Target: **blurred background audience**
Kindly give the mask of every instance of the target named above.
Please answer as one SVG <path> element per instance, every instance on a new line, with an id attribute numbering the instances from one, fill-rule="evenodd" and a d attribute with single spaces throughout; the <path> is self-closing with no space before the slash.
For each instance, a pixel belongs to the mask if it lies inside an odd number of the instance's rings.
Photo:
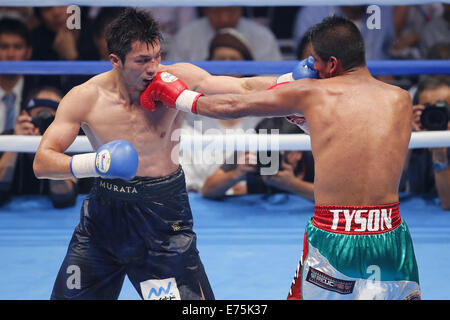
<path id="1" fill-rule="evenodd" d="M 15 196 L 20 195 L 45 195 L 49 197 L 52 203 L 55 208 L 63 208 L 75 205 L 77 194 L 77 183 L 76 179 L 58 180 L 37 179 L 34 174 L 33 168 L 34 153 L 2 152 L 0 156 L 0 206 Z M 31 97 L 19 116 L 12 130 L 7 130 L 4 134 L 36 136 L 42 135 L 53 120 L 60 100 L 62 99 L 62 94 L 57 88 L 51 87 L 44 87 L 37 89 L 31 93 Z"/>
<path id="2" fill-rule="evenodd" d="M 235 28 L 247 38 L 255 60 L 282 60 L 281 52 L 275 36 L 272 31 L 263 25 L 243 16 L 243 7 L 204 7 L 203 12 L 204 16 L 181 28 L 177 33 L 173 39 L 168 56 L 168 60 L 204 60 L 208 58 L 208 50 L 210 41 L 218 30 L 225 28 Z"/>
<path id="3" fill-rule="evenodd" d="M 348 6 L 285 6 L 177 7 L 142 7 L 159 21 L 163 33 L 162 60 L 222 60 L 226 61 L 249 60 L 301 60 L 312 54 L 308 35 L 310 27 L 330 15 L 340 15 L 352 20 L 363 33 L 368 60 L 387 59 L 450 59 L 450 4 L 437 3 L 390 6 L 379 6 L 379 16 L 366 5 Z M 108 61 L 109 57 L 104 36 L 107 25 L 122 11 L 124 7 L 79 6 L 80 28 L 69 27 L 68 20 L 73 14 L 68 5 L 47 7 L 0 7 L 0 61 L 52 60 L 61 61 L 98 60 Z M 190 192 L 202 192 L 206 197 L 219 198 L 229 194 L 246 194 L 256 192 L 267 194 L 282 192 L 294 193 L 313 200 L 313 155 L 309 152 L 285 152 L 280 170 L 276 175 L 263 177 L 256 175 L 256 164 L 224 164 L 228 155 L 222 155 L 222 162 L 210 165 L 182 162 Z M 28 102 L 31 97 L 40 101 L 57 101 L 74 86 L 87 80 L 93 76 L 53 75 L 37 76 L 0 74 L 0 133 L 5 134 L 39 135 L 36 124 L 31 121 L 37 108 L 30 108 Z M 70 205 L 77 193 L 89 190 L 91 181 L 44 182 L 40 185 L 31 173 L 31 154 L 3 152 L 0 159 L 0 181 L 3 203 L 15 194 L 36 193 L 49 195 L 55 206 Z M 443 208 L 450 209 L 450 170 L 448 166 L 448 148 L 410 150 L 401 183 L 401 191 L 439 197 Z M 414 105 L 411 111 L 413 116 L 412 126 L 414 131 L 434 130 L 423 126 L 423 116 L 430 110 L 448 110 L 449 75 L 414 75 L 410 76 L 385 76 L 379 78 L 409 91 Z M 183 128 L 186 133 L 224 133 L 230 130 L 253 130 L 277 128 L 291 133 L 282 119 L 245 118 L 234 120 L 219 120 L 187 115 Z M 446 121 L 445 112 L 436 112 L 437 121 Z M 53 107 L 41 106 L 47 108 L 47 115 L 55 112 Z M 233 175 L 233 179 L 224 184 L 226 175 Z M 254 156 L 243 154 L 249 162 Z"/>

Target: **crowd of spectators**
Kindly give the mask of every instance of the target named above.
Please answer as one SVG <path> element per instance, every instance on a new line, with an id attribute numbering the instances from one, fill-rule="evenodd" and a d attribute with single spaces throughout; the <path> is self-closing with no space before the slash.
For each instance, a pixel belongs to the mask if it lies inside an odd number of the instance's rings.
<path id="1" fill-rule="evenodd" d="M 377 13 L 367 6 L 243 7 L 155 7 L 141 8 L 152 13 L 159 22 L 163 34 L 162 59 L 172 61 L 221 60 L 269 60 L 273 61 L 303 59 L 310 55 L 311 49 L 307 36 L 309 28 L 329 15 L 345 16 L 356 24 L 364 37 L 367 60 L 392 59 L 450 59 L 450 4 L 435 3 L 421 5 L 399 6 L 377 6 Z M 78 28 L 69 27 L 67 21 L 74 13 L 65 6 L 53 7 L 0 7 L 0 61 L 51 60 L 67 61 L 82 60 L 109 60 L 104 34 L 107 26 L 124 8 L 119 7 L 80 7 Z M 314 163 L 311 152 L 290 151 L 280 155 L 280 170 L 272 176 L 258 176 L 258 160 L 251 153 L 233 154 L 234 163 L 229 165 L 224 154 L 221 163 L 206 165 L 181 157 L 189 191 L 201 193 L 205 197 L 218 199 L 224 196 L 257 193 L 269 194 L 283 192 L 292 193 L 313 201 Z M 36 119 L 46 112 L 49 120 L 53 116 L 59 101 L 72 87 L 87 80 L 90 76 L 51 75 L 45 76 L 10 75 L 0 74 L 0 134 L 41 135 L 43 131 Z M 78 193 L 89 189 L 89 184 L 84 181 L 40 181 L 35 178 L 31 166 L 33 155 L 0 151 L 0 206 L 14 195 L 31 194 L 47 194 L 55 207 L 65 207 L 73 205 Z M 399 191 L 438 196 L 443 209 L 450 209 L 450 185 L 449 148 L 409 150 Z M 409 90 L 413 102 L 412 115 L 412 131 L 436 130 L 423 125 L 422 115 L 429 106 L 444 106 L 450 115 L 450 88 L 449 75 L 391 76 L 380 79 Z M 185 132 L 216 130 L 218 134 L 235 130 L 279 129 L 281 133 L 303 133 L 282 118 L 269 119 L 249 118 L 234 120 L 217 120 L 187 115 L 184 125 Z M 450 122 L 444 130 L 450 129 Z"/>

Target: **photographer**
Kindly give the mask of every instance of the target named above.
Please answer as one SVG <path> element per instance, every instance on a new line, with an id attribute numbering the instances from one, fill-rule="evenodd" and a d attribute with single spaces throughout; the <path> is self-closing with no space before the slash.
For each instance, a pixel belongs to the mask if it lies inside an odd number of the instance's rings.
<path id="1" fill-rule="evenodd" d="M 314 162 L 311 152 L 299 151 L 287 151 L 279 154 L 279 168 L 275 175 L 261 175 L 260 170 L 263 165 L 259 161 L 258 156 L 248 151 L 234 154 L 235 161 L 231 164 L 224 164 L 205 180 L 202 190 L 202 194 L 205 198 L 218 199 L 226 195 L 261 194 L 288 193 L 296 194 L 312 201 L 314 200 L 314 191 L 313 187 L 314 173 Z M 269 134 L 271 129 L 279 129 L 279 133 L 284 134 L 304 133 L 298 127 L 289 123 L 283 118 L 269 118 L 261 121 L 255 128 L 257 132 L 265 128 Z"/>
<path id="2" fill-rule="evenodd" d="M 0 155 L 0 206 L 12 198 L 11 196 L 36 194 L 49 196 L 55 208 L 63 208 L 73 206 L 76 201 L 77 193 L 76 180 L 37 180 L 34 174 L 32 166 L 35 154 L 29 153 L 5 152 Z M 58 90 L 50 87 L 45 87 L 37 91 L 28 102 L 17 119 L 14 129 L 4 132 L 4 134 L 25 135 L 42 135 L 53 120 L 55 115 L 58 104 L 62 97 Z"/>
<path id="3" fill-rule="evenodd" d="M 433 148 L 431 149 L 414 149 L 409 151 L 400 187 L 400 191 L 429 194 L 439 196 L 442 208 L 446 210 L 450 210 L 450 171 L 449 162 L 450 148 Z M 425 78 L 420 82 L 413 101 L 412 130 L 416 132 L 425 131 L 446 130 L 450 130 L 450 76 L 441 77 L 430 76 Z"/>

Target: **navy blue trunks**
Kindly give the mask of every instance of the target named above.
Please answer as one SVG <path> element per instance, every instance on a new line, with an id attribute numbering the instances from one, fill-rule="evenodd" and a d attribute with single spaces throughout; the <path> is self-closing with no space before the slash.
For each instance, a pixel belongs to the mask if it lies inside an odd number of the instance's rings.
<path id="1" fill-rule="evenodd" d="M 204 299 L 213 300 L 214 296 L 196 247 L 196 235 L 193 230 L 193 219 L 186 189 L 183 171 L 180 166 L 176 172 L 166 177 L 158 178 L 137 177 L 131 181 L 97 178 L 91 191 L 84 201 L 81 209 L 80 222 L 74 232 L 65 257 L 54 285 L 51 299 L 118 299 L 126 274 L 142 299 L 173 300 L 177 299 L 190 300 Z"/>

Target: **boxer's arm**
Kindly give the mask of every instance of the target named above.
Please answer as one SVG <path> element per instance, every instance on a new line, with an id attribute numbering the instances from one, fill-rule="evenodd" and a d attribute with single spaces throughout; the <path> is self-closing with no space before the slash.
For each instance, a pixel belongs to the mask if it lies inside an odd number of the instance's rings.
<path id="1" fill-rule="evenodd" d="M 306 78 L 318 78 L 318 72 L 314 69 L 315 59 L 311 56 L 306 59 L 299 61 L 292 71 L 277 77 L 264 76 L 246 77 L 239 78 L 235 77 L 219 76 L 213 76 L 199 68 L 199 75 L 203 74 L 197 84 L 191 89 L 207 94 L 234 93 L 247 93 L 255 91 L 265 90 L 278 83 L 294 81 L 294 80 Z"/>
<path id="2" fill-rule="evenodd" d="M 240 78 L 228 76 L 214 76 L 210 75 L 202 79 L 194 89 L 196 91 L 204 93 L 208 95 L 212 94 L 235 93 L 239 94 L 252 92 L 257 91 L 265 90 L 277 83 L 276 82 L 277 78 L 273 77 L 266 76 L 246 77 Z"/>
<path id="3" fill-rule="evenodd" d="M 62 99 L 58 107 L 54 120 L 45 132 L 42 138 L 34 159 L 33 168 L 35 174 L 37 178 L 59 179 L 64 179 L 73 178 L 70 168 L 70 164 L 71 156 L 64 154 L 67 149 L 73 142 L 77 136 L 81 125 L 81 118 L 84 111 L 83 106 L 91 106 L 94 101 L 88 98 L 89 94 L 83 88 L 75 87 Z"/>
<path id="4" fill-rule="evenodd" d="M 284 85 L 279 87 L 274 90 L 268 90 L 245 94 L 222 94 L 207 96 L 202 96 L 198 98 L 196 107 L 198 114 L 214 118 L 229 119 L 239 118 L 247 116 L 273 117 L 278 116 L 285 116 L 297 113 L 305 114 L 310 106 L 320 103 L 321 95 L 321 89 L 317 84 L 317 80 L 311 79 L 302 79 Z"/>
<path id="5" fill-rule="evenodd" d="M 189 89 L 206 94 L 239 93 L 246 93 L 254 91 L 264 90 L 274 85 L 277 81 L 277 77 L 267 76 L 243 77 L 241 78 L 229 76 L 220 76 L 212 75 L 205 70 L 189 63 L 177 63 L 166 67 L 165 66 L 164 70 L 173 74 L 182 80 L 188 85 Z"/>

